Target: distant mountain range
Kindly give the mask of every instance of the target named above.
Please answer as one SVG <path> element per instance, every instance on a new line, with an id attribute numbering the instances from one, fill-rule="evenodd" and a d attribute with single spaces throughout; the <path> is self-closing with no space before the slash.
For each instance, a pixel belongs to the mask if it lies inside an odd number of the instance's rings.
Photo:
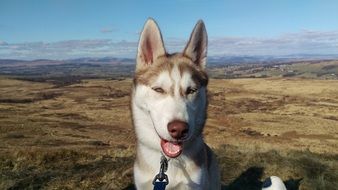
<path id="1" fill-rule="evenodd" d="M 338 59 L 338 54 L 323 55 L 305 54 L 299 54 L 295 55 L 271 56 L 242 56 L 244 55 L 236 56 L 208 56 L 208 64 L 211 66 L 229 65 L 242 64 L 260 64 L 279 63 L 296 61 L 317 60 L 327 60 Z M 97 64 L 120 65 L 131 65 L 135 64 L 135 59 L 127 58 L 105 57 L 100 58 L 84 57 L 85 58 L 80 58 L 64 60 L 54 60 L 44 59 L 30 60 L 8 59 L 0 59 L 0 65 L 4 65 L 8 66 L 12 65 L 48 65 L 71 64 Z"/>
<path id="2" fill-rule="evenodd" d="M 212 56 L 208 58 L 208 62 L 207 71 L 210 77 L 217 78 L 254 78 L 279 76 L 292 77 L 301 77 L 329 79 L 338 79 L 338 72 L 337 68 L 338 59 L 338 55 L 293 55 L 291 56 Z M 50 60 L 46 59 L 32 60 L 22 60 L 0 59 L 0 75 L 13 76 L 19 78 L 23 78 L 30 79 L 34 81 L 54 80 L 65 77 L 75 77 L 76 79 L 91 78 L 104 78 L 119 79 L 133 76 L 135 68 L 135 59 L 110 57 L 96 58 L 87 57 L 83 58 L 64 60 Z"/>
<path id="3" fill-rule="evenodd" d="M 271 56 L 213 56 L 208 58 L 208 64 L 212 66 L 213 65 L 217 66 L 222 65 L 227 65 L 246 64 L 258 64 L 281 63 L 299 61 L 323 60 L 333 60 L 338 59 L 338 54 L 323 55 L 305 54 L 297 54 L 293 55 Z"/>
<path id="4" fill-rule="evenodd" d="M 86 58 L 82 58 L 63 60 L 53 60 L 45 59 L 29 60 L 9 59 L 0 59 L 0 64 L 2 65 L 6 64 L 7 65 L 12 64 L 16 64 L 23 65 L 21 64 L 29 65 L 27 64 L 38 65 L 43 65 L 48 64 L 46 65 L 55 64 L 111 64 L 115 65 L 124 64 L 134 64 L 136 60 L 127 58 L 103 57 L 104 58 L 98 58 L 84 57 Z"/>
<path id="5" fill-rule="evenodd" d="M 106 57 L 100 58 L 94 58 L 89 57 L 85 58 L 79 58 L 75 59 L 65 60 L 66 63 L 93 63 L 110 64 L 133 64 L 135 63 L 135 59 L 125 58 Z"/>

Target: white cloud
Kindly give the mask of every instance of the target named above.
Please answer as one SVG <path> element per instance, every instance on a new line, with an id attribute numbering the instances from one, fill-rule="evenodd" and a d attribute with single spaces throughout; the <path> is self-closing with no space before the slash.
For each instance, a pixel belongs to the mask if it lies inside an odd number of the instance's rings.
<path id="1" fill-rule="evenodd" d="M 307 31 L 303 30 L 303 31 L 296 33 L 292 33 L 284 34 L 280 36 L 273 38 L 236 38 L 228 37 L 213 39 L 209 40 L 209 49 L 210 55 L 240 55 L 244 54 L 251 55 L 277 55 L 300 54 L 338 54 L 338 31 L 323 32 L 319 31 Z"/>
<path id="2" fill-rule="evenodd" d="M 7 45 L 8 45 L 8 43 L 4 41 L 1 41 L 0 39 L 0 45 L 4 46 Z"/>
<path id="3" fill-rule="evenodd" d="M 118 30 L 114 28 L 103 28 L 99 31 L 102 33 L 110 33 L 115 32 Z"/>
<path id="4" fill-rule="evenodd" d="M 229 37 L 213 38 L 209 38 L 209 47 L 208 52 L 210 56 L 233 55 L 278 55 L 301 54 L 338 54 L 338 31 L 326 31 L 328 32 L 318 31 L 303 30 L 297 33 L 288 33 L 272 38 Z M 108 39 L 94 39 L 90 40 L 70 40 L 55 42 L 40 42 L 18 43 L 7 43 L 0 40 L 0 58 L 23 59 L 39 59 L 43 58 L 54 59 L 65 59 L 83 57 L 101 57 L 105 56 L 124 57 L 134 58 L 136 53 L 137 46 L 137 42 L 125 41 L 114 42 Z M 165 38 L 166 49 L 171 53 L 183 50 L 187 40 L 183 40 L 178 38 Z"/>
<path id="5" fill-rule="evenodd" d="M 66 59 L 82 57 L 100 57 L 104 56 L 125 57 L 129 57 L 135 52 L 136 42 L 127 42 L 123 41 L 119 42 L 114 42 L 108 39 L 101 39 L 97 40 L 71 40 L 55 42 L 41 42 L 19 43 L 9 44 L 5 46 L 0 44 L 0 58 L 23 59 L 40 59 L 44 58 L 51 59 Z"/>

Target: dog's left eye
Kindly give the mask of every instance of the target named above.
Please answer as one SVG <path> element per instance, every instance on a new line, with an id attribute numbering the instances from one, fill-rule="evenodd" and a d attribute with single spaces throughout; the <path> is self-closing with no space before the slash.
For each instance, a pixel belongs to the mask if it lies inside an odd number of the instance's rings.
<path id="1" fill-rule="evenodd" d="M 197 88 L 189 87 L 188 87 L 186 91 L 186 93 L 187 95 L 196 93 L 197 92 Z"/>
<path id="2" fill-rule="evenodd" d="M 152 89 L 157 92 L 163 94 L 165 92 L 164 89 L 163 89 L 159 87 L 153 87 Z"/>

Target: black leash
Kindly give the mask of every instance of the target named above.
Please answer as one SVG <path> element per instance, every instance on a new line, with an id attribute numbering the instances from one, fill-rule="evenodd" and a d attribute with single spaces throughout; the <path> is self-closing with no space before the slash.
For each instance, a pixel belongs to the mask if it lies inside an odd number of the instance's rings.
<path id="1" fill-rule="evenodd" d="M 164 173 L 167 171 L 168 167 L 168 161 L 164 155 L 162 155 L 160 163 L 161 164 L 159 173 L 154 177 L 153 181 L 154 189 L 152 190 L 165 190 L 166 186 L 170 183 L 169 182 L 168 176 Z"/>

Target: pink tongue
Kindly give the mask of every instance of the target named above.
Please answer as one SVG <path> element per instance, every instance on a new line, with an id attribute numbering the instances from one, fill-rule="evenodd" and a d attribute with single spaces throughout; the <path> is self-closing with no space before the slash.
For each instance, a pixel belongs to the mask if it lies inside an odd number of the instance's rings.
<path id="1" fill-rule="evenodd" d="M 161 146 L 164 153 L 169 157 L 174 158 L 180 155 L 182 151 L 182 145 L 180 144 L 175 144 L 171 142 L 167 141 L 166 141 L 162 139 L 161 142 Z"/>

